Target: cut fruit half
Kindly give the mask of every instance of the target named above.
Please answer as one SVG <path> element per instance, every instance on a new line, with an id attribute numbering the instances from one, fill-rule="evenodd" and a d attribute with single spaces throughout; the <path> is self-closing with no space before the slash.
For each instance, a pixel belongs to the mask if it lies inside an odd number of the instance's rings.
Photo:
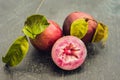
<path id="1" fill-rule="evenodd" d="M 86 47 L 82 41 L 78 38 L 74 36 L 65 36 L 57 40 L 53 46 L 51 55 L 54 62 L 58 67 L 64 70 L 73 70 L 77 68 L 82 65 L 85 60 L 86 56 L 87 56 L 87 52 Z"/>

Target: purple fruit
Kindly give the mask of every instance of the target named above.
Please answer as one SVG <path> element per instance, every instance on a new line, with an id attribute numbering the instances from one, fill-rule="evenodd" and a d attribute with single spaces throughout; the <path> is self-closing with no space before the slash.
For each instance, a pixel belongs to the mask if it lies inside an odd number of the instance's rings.
<path id="1" fill-rule="evenodd" d="M 73 70 L 81 66 L 85 60 L 85 59 L 87 55 L 87 51 L 85 46 L 83 42 L 78 38 L 74 36 L 65 36 L 61 38 L 56 41 L 52 48 L 52 50 L 51 55 L 54 62 L 58 67 L 64 70 Z"/>
<path id="2" fill-rule="evenodd" d="M 85 20 L 88 24 L 88 28 L 87 32 L 83 38 L 82 39 L 83 42 L 87 43 L 91 42 L 94 34 L 96 30 L 97 24 L 97 23 L 94 18 L 90 15 L 86 13 L 82 12 L 73 12 L 67 16 L 64 22 L 63 27 L 63 34 L 66 35 L 72 35 L 70 33 L 71 29 L 70 31 L 72 23 L 76 20 L 79 19 L 85 19 Z"/>
<path id="3" fill-rule="evenodd" d="M 30 39 L 31 42 L 34 47 L 40 50 L 46 51 L 51 49 L 56 40 L 60 38 L 61 36 L 62 38 L 62 34 L 63 34 L 61 29 L 57 23 L 51 20 L 48 21 L 50 24 L 41 34 L 37 35 L 35 39 Z"/>

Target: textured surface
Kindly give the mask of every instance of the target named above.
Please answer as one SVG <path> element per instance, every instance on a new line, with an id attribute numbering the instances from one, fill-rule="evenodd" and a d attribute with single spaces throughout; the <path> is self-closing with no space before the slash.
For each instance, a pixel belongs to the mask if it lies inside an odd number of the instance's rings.
<path id="1" fill-rule="evenodd" d="M 120 4 L 120 0 L 0 0 L 0 80 L 119 80 L 120 78 L 120 67 L 119 69 L 120 63 L 120 48 L 119 50 L 120 44 L 119 42 L 120 38 L 120 34 L 119 36 L 120 31 L 119 27 L 120 23 L 120 8 L 119 10 Z M 69 13 L 75 11 L 83 11 L 88 13 L 94 16 L 97 20 L 102 22 L 109 26 L 109 31 L 109 39 L 108 39 L 106 47 L 102 49 L 99 45 L 88 46 L 89 50 L 89 54 L 93 55 L 89 55 L 83 66 L 73 71 L 64 71 L 60 69 L 58 69 L 52 61 L 50 55 L 45 53 L 39 52 L 35 49 L 34 49 L 31 44 L 28 54 L 21 64 L 16 67 L 12 68 L 8 68 L 4 66 L 6 65 L 2 62 L 2 56 L 4 56 L 8 48 L 14 39 L 23 34 L 21 31 L 22 28 L 25 20 L 27 16 L 37 13 L 46 15 L 48 19 L 50 19 L 55 20 L 61 27 L 65 18 Z"/>

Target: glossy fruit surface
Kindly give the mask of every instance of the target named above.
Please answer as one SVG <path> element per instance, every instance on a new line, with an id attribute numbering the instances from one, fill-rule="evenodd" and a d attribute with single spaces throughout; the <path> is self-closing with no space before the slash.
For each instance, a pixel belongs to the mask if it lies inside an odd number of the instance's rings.
<path id="1" fill-rule="evenodd" d="M 49 25 L 41 34 L 37 35 L 35 39 L 30 39 L 31 42 L 34 47 L 40 50 L 46 51 L 44 50 L 49 50 L 53 47 L 52 46 L 55 42 L 55 41 L 61 37 L 62 37 L 62 31 L 59 25 L 55 22 L 51 20 L 47 21 L 50 23 Z"/>
<path id="2" fill-rule="evenodd" d="M 82 38 L 83 42 L 88 43 L 92 41 L 92 38 L 95 32 L 97 25 L 97 23 L 94 18 L 90 15 L 86 13 L 77 11 L 78 12 L 73 12 L 67 16 L 64 22 L 63 27 L 63 34 L 66 35 L 72 35 L 70 34 L 71 28 L 72 23 L 78 19 L 85 19 L 85 20 L 88 24 L 88 29 L 86 35 Z"/>

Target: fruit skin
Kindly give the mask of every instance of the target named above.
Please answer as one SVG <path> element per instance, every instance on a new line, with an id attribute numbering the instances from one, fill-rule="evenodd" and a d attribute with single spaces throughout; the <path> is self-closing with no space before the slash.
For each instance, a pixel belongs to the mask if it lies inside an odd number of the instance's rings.
<path id="1" fill-rule="evenodd" d="M 59 25 L 55 22 L 51 20 L 48 20 L 48 21 L 50 24 L 41 34 L 37 35 L 35 39 L 30 39 L 30 41 L 34 47 L 38 49 L 38 50 L 45 51 L 49 51 L 52 47 L 56 40 L 60 38 L 60 36 L 61 38 L 63 34 L 61 29 Z"/>
<path id="2" fill-rule="evenodd" d="M 71 25 L 73 22 L 74 21 L 78 19 L 84 18 L 84 20 L 85 18 L 88 23 L 88 31 L 84 37 L 83 36 L 82 40 L 84 43 L 88 43 L 92 41 L 92 38 L 95 32 L 97 25 L 97 23 L 94 18 L 90 15 L 86 13 L 77 11 L 76 12 L 72 12 L 72 13 L 68 15 L 64 21 L 63 26 L 63 34 L 66 35 L 70 35 L 70 29 Z"/>
<path id="3" fill-rule="evenodd" d="M 87 55 L 87 50 L 85 44 L 78 38 L 74 36 L 65 36 L 61 38 L 56 41 L 52 48 L 51 54 L 53 62 L 60 68 L 64 70 L 72 70 L 76 69 L 82 65 L 85 60 L 85 59 Z"/>

